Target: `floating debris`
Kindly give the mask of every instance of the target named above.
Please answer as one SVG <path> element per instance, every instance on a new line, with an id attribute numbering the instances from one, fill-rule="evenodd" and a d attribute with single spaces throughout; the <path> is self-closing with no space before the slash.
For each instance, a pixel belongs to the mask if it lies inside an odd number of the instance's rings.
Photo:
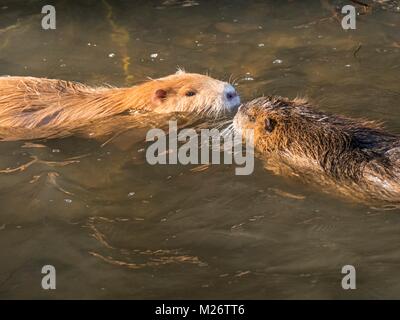
<path id="1" fill-rule="evenodd" d="M 269 188 L 269 189 L 277 194 L 277 195 L 298 200 L 304 200 L 306 197 L 302 195 L 293 194 L 288 192 L 283 191 L 275 188 Z"/>
<path id="2" fill-rule="evenodd" d="M 207 170 L 210 166 L 209 164 L 203 164 L 205 165 L 200 165 L 195 167 L 195 168 L 190 169 L 191 172 L 199 172 Z"/>
<path id="3" fill-rule="evenodd" d="M 239 271 L 235 276 L 236 277 L 242 277 L 243 276 L 251 273 L 252 272 L 248 270 L 246 271 L 242 271 L 244 272 Z"/>
<path id="4" fill-rule="evenodd" d="M 254 81 L 254 78 L 249 76 L 247 76 L 242 79 L 245 81 Z"/>
<path id="5" fill-rule="evenodd" d="M 41 144 L 33 143 L 29 142 L 25 142 L 21 147 L 22 148 L 48 148 L 45 145 Z"/>
<path id="6" fill-rule="evenodd" d="M 169 7 L 181 7 L 186 8 L 196 6 L 200 5 L 199 4 L 199 2 L 192 0 L 166 0 L 159 6 L 155 8 L 158 9 L 163 9 Z"/>

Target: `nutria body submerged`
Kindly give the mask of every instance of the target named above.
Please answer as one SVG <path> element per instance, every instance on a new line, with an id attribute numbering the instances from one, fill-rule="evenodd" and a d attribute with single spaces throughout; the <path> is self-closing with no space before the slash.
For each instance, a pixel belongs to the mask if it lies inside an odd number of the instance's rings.
<path id="1" fill-rule="evenodd" d="M 387 132 L 376 122 L 351 119 L 341 116 L 333 115 L 317 111 L 310 104 L 303 100 L 290 100 L 282 98 L 271 97 L 256 99 L 240 107 L 234 119 L 234 128 L 246 134 L 245 129 L 254 129 L 254 145 L 256 150 L 265 157 L 268 168 L 279 174 L 292 175 L 300 177 L 304 180 L 326 186 L 328 190 L 337 190 L 343 194 L 360 199 L 400 203 L 400 136 Z"/>
<path id="2" fill-rule="evenodd" d="M 53 132 L 55 128 L 61 128 L 65 130 L 72 130 L 94 120 L 117 115 L 129 110 L 135 110 L 150 111 L 159 113 L 178 112 L 194 112 L 200 114 L 212 114 L 217 115 L 225 111 L 232 111 L 239 105 L 240 100 L 234 88 L 229 84 L 204 75 L 180 72 L 163 78 L 148 81 L 140 85 L 128 88 L 90 87 L 76 82 L 30 77 L 0 77 L 0 128 L 27 129 L 40 129 L 44 131 L 48 128 Z"/>

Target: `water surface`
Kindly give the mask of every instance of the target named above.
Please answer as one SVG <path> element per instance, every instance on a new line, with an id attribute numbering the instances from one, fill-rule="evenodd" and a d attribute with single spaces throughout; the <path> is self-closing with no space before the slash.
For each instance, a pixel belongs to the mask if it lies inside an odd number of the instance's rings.
<path id="1" fill-rule="evenodd" d="M 262 161 L 256 160 L 254 173 L 249 176 L 235 176 L 233 166 L 217 165 L 205 168 L 179 165 L 151 166 L 146 163 L 144 138 L 146 129 L 128 129 L 109 143 L 103 140 L 74 137 L 45 141 L 1 142 L 0 150 L 0 298 L 255 298 L 400 298 L 400 210 L 380 210 L 322 193 L 317 188 L 271 174 L 264 169 Z M 101 1 L 57 1 L 57 30 L 44 31 L 40 27 L 42 1 L 2 1 L 0 5 L 0 73 L 4 74 L 59 78 L 97 85 L 106 83 L 118 86 L 132 85 L 150 77 L 160 77 L 174 72 L 178 66 L 192 72 L 209 73 L 218 79 L 235 79 L 243 101 L 260 95 L 275 94 L 289 97 L 306 96 L 322 110 L 383 121 L 391 131 L 400 133 L 399 102 L 400 90 L 400 3 L 386 0 L 386 5 L 374 5 L 372 11 L 358 16 L 356 30 L 344 31 L 337 19 L 336 8 L 348 3 L 341 1 L 213 1 Z M 47 264 L 55 265 L 57 272 L 57 290 L 42 291 L 40 269 Z M 357 272 L 357 290 L 347 291 L 341 289 L 341 267 L 348 264 L 355 265 Z"/>

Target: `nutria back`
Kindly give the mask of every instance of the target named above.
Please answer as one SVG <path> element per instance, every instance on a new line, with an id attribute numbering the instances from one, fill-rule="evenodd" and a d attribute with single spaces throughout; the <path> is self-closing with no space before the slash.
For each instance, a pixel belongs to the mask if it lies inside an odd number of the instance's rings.
<path id="1" fill-rule="evenodd" d="M 53 125 L 54 126 L 64 123 L 66 125 L 70 123 L 73 118 L 83 118 L 92 119 L 103 114 L 98 112 L 100 108 L 91 107 L 96 101 L 99 106 L 102 93 L 109 90 L 105 88 L 91 88 L 82 84 L 68 81 L 28 77 L 0 77 L 0 127 L 18 127 L 31 129 L 36 127 L 40 127 Z"/>
<path id="2" fill-rule="evenodd" d="M 235 130 L 254 129 L 254 145 L 257 151 L 266 159 L 267 167 L 277 173 L 298 176 L 304 180 L 326 186 L 327 189 L 334 190 L 355 198 L 400 203 L 400 136 L 385 131 L 380 124 L 372 121 L 359 120 L 325 113 L 318 111 L 305 100 L 290 100 L 278 97 L 269 97 L 256 99 L 240 107 L 238 112 L 234 119 Z"/>

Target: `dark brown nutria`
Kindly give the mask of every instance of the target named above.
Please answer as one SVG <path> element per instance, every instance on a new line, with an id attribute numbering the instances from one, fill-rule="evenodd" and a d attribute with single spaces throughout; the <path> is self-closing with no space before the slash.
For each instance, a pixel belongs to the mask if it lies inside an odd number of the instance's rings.
<path id="1" fill-rule="evenodd" d="M 148 81 L 140 85 L 128 88 L 118 88 L 104 87 L 96 88 L 73 82 L 31 77 L 0 77 L 0 128 L 36 129 L 40 128 L 43 132 L 47 127 L 51 132 L 58 128 L 65 130 L 71 130 L 95 120 L 120 114 L 129 110 L 138 110 L 151 111 L 159 113 L 178 112 L 194 112 L 198 114 L 212 114 L 217 115 L 227 110 L 232 111 L 239 105 L 240 100 L 234 88 L 229 84 L 204 75 L 189 73 L 178 71 L 177 73 L 163 78 Z"/>
<path id="2" fill-rule="evenodd" d="M 382 201 L 396 203 L 400 203 L 400 136 L 387 132 L 378 124 L 372 121 L 358 120 L 316 111 L 308 102 L 299 99 L 291 100 L 278 97 L 262 97 L 249 102 L 241 106 L 234 119 L 234 129 L 246 135 L 245 129 L 254 129 L 254 149 L 267 158 L 267 168 L 279 174 L 294 175 L 308 181 L 324 185 L 331 190 L 338 190 L 345 195 L 364 200 Z"/>

